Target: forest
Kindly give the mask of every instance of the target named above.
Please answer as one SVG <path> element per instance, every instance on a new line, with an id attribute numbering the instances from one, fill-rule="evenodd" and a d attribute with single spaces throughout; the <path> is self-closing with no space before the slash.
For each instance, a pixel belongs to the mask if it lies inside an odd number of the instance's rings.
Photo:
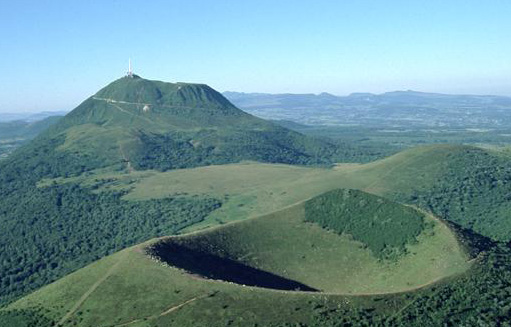
<path id="1" fill-rule="evenodd" d="M 305 220 L 311 222 L 318 223 L 321 227 L 329 229 L 341 234 L 351 235 L 353 239 L 361 242 L 370 249 L 375 256 L 381 259 L 389 259 L 397 256 L 405 251 L 405 246 L 410 243 L 416 242 L 416 238 L 427 226 L 422 213 L 416 210 L 374 195 L 356 190 L 335 190 L 314 198 L 307 202 L 305 209 Z M 370 217 L 367 212 L 373 212 Z M 384 219 L 391 216 L 393 219 Z"/>
<path id="2" fill-rule="evenodd" d="M 101 165 L 91 157 L 89 161 L 70 155 L 60 155 L 55 149 L 62 141 L 57 139 L 49 142 L 44 136 L 34 142 L 20 149 L 12 155 L 11 159 L 0 163 L 0 222 L 3 227 L 0 231 L 0 246 L 3 250 L 0 254 L 0 303 L 5 303 L 29 291 L 47 284 L 81 267 L 115 251 L 157 236 L 173 234 L 185 227 L 203 220 L 209 213 L 220 206 L 221 202 L 213 198 L 184 196 L 145 201 L 127 201 L 122 199 L 123 192 L 95 192 L 99 184 L 87 188 L 73 183 L 51 185 L 47 187 L 37 187 L 37 182 L 43 177 L 72 176 Z"/>
<path id="3" fill-rule="evenodd" d="M 305 165 L 329 165 L 335 162 L 366 162 L 382 158 L 386 152 L 381 151 L 376 147 L 369 147 L 359 146 L 349 142 L 336 141 L 319 137 L 304 137 L 296 132 L 276 127 L 270 130 L 259 131 L 231 130 L 227 129 L 222 131 L 204 129 L 198 132 L 174 132 L 163 135 L 155 134 L 141 133 L 140 137 L 141 145 L 130 158 L 136 169 L 156 169 L 162 171 L 172 169 L 187 168 L 207 165 L 231 163 L 246 160 L 274 163 L 279 163 Z"/>
<path id="4" fill-rule="evenodd" d="M 511 210 L 511 162 L 509 156 L 504 153 L 495 155 L 478 148 L 467 148 L 462 155 L 453 155 L 449 165 L 445 165 L 443 178 L 437 180 L 430 186 L 426 188 L 418 188 L 411 194 L 399 194 L 395 197 L 403 202 L 415 204 L 446 220 L 455 222 L 480 234 L 499 241 L 510 241 L 511 222 L 508 218 L 508 214 Z"/>

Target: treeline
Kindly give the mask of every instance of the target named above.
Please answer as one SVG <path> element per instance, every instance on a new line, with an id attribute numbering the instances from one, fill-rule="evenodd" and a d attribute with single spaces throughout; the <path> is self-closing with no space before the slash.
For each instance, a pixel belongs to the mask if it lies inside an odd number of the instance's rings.
<path id="1" fill-rule="evenodd" d="M 315 326 L 322 327 L 345 326 L 360 327 L 364 326 L 389 327 L 483 326 L 494 327 L 511 327 L 511 250 L 507 244 L 501 243 L 495 245 L 485 253 L 470 273 L 460 278 L 419 291 L 406 294 L 382 297 L 374 297 L 374 307 L 358 308 L 335 308 L 319 305 L 316 309 L 313 318 Z M 384 306 L 383 310 L 377 309 Z M 282 327 L 286 325 L 274 325 Z"/>
<path id="2" fill-rule="evenodd" d="M 305 221 L 317 223 L 324 228 L 332 230 L 340 234 L 349 234 L 356 240 L 365 244 L 377 258 L 391 258 L 405 251 L 405 246 L 410 243 L 416 242 L 416 238 L 426 226 L 423 214 L 412 208 L 404 206 L 386 199 L 357 190 L 339 189 L 324 194 L 307 201 L 305 205 Z"/>
<path id="3" fill-rule="evenodd" d="M 275 126 L 273 129 L 258 130 L 226 129 L 219 130 L 213 129 L 206 129 L 196 132 L 174 132 L 163 135 L 149 134 L 142 133 L 140 136 L 141 144 L 129 158 L 137 169 L 155 169 L 163 171 L 171 169 L 185 168 L 216 164 L 223 164 L 249 160 L 264 162 L 306 165 L 327 165 L 337 162 L 364 162 L 383 157 L 382 153 L 374 149 L 370 149 L 336 141 L 305 136 L 301 134 Z"/>

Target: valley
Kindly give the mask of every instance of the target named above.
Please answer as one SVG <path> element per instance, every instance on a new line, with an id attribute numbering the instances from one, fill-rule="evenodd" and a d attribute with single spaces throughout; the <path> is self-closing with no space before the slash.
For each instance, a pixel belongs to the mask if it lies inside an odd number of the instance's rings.
<path id="1" fill-rule="evenodd" d="M 511 98 L 504 96 L 478 95 L 460 95 L 420 92 L 409 90 L 388 92 L 380 94 L 364 93 L 353 93 L 346 96 L 337 96 L 329 93 L 311 94 L 279 94 L 226 92 L 222 93 L 238 107 L 261 118 L 276 120 L 286 120 L 305 125 L 318 126 L 373 127 L 395 129 L 480 129 L 496 129 L 509 128 L 511 124 Z"/>
<path id="2" fill-rule="evenodd" d="M 61 117 L 56 115 L 54 116 L 49 114 L 59 114 L 58 113 L 41 113 L 41 115 L 33 115 L 28 117 L 20 116 L 27 120 L 12 120 L 2 121 L 2 115 L 0 115 L 0 160 L 8 157 L 15 149 L 31 140 L 50 126 L 56 123 Z M 10 115 L 3 115 L 4 119 L 8 119 Z M 10 119 L 12 119 L 19 116 L 15 116 Z"/>
<path id="3" fill-rule="evenodd" d="M 344 97 L 325 93 L 317 94 L 278 94 L 227 92 L 222 93 L 236 105 L 247 112 L 264 119 L 270 119 L 283 126 L 307 135 L 341 140 L 386 157 L 406 148 L 428 144 L 468 144 L 509 150 L 511 127 L 511 98 L 498 96 L 458 95 L 405 91 L 395 91 L 381 94 L 355 93 Z"/>

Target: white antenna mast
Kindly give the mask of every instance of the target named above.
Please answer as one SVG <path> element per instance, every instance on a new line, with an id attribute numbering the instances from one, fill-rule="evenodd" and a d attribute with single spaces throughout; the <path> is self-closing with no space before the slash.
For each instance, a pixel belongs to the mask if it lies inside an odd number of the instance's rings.
<path id="1" fill-rule="evenodd" d="M 131 58 L 129 58 L 129 68 L 127 73 L 127 77 L 132 78 L 133 76 L 133 71 L 131 62 Z"/>

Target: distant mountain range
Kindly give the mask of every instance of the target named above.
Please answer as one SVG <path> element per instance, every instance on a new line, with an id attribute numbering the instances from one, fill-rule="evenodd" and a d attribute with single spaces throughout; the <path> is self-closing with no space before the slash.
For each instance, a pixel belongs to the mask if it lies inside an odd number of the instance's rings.
<path id="1" fill-rule="evenodd" d="M 68 111 L 41 111 L 43 112 L 31 113 L 0 113 L 0 122 L 20 121 L 31 122 L 39 121 L 49 117 L 56 116 L 64 116 Z"/>
<path id="2" fill-rule="evenodd" d="M 457 95 L 421 92 L 409 90 L 388 92 L 381 94 L 359 92 L 344 96 L 338 96 L 325 92 L 318 94 L 292 94 L 248 93 L 227 91 L 222 94 L 236 106 L 247 112 L 265 119 L 280 120 L 288 120 L 304 124 L 316 125 L 365 124 L 369 123 L 386 125 L 390 123 L 399 124 L 403 121 L 430 126 L 455 125 L 470 127 L 483 124 L 504 125 L 511 124 L 511 103 L 511 97 L 487 95 Z M 45 111 L 34 113 L 0 113 L 0 122 L 17 121 L 35 122 L 53 116 L 63 116 L 69 111 Z"/>
<path id="3" fill-rule="evenodd" d="M 497 96 L 465 95 L 452 95 L 411 91 L 397 91 L 380 94 L 364 93 L 354 93 L 347 96 L 336 96 L 328 93 L 314 94 L 276 94 L 254 93 L 224 92 L 225 96 L 237 106 L 246 111 L 262 118 L 271 119 L 288 120 L 303 124 L 314 125 L 361 125 L 390 126 L 455 127 L 459 126 L 468 127 L 506 126 L 511 125 L 511 97 Z"/>
<path id="4" fill-rule="evenodd" d="M 56 123 L 61 117 L 59 116 L 49 116 L 42 119 L 31 122 L 23 120 L 19 120 L 4 122 L 0 122 L 0 140 L 10 139 L 14 139 L 18 140 L 23 139 L 31 139 L 35 137 L 50 126 Z"/>
<path id="5" fill-rule="evenodd" d="M 0 159 L 4 159 L 18 147 L 24 144 L 35 137 L 50 126 L 56 123 L 62 116 L 49 116 L 42 119 L 33 121 L 29 120 L 0 121 Z"/>

